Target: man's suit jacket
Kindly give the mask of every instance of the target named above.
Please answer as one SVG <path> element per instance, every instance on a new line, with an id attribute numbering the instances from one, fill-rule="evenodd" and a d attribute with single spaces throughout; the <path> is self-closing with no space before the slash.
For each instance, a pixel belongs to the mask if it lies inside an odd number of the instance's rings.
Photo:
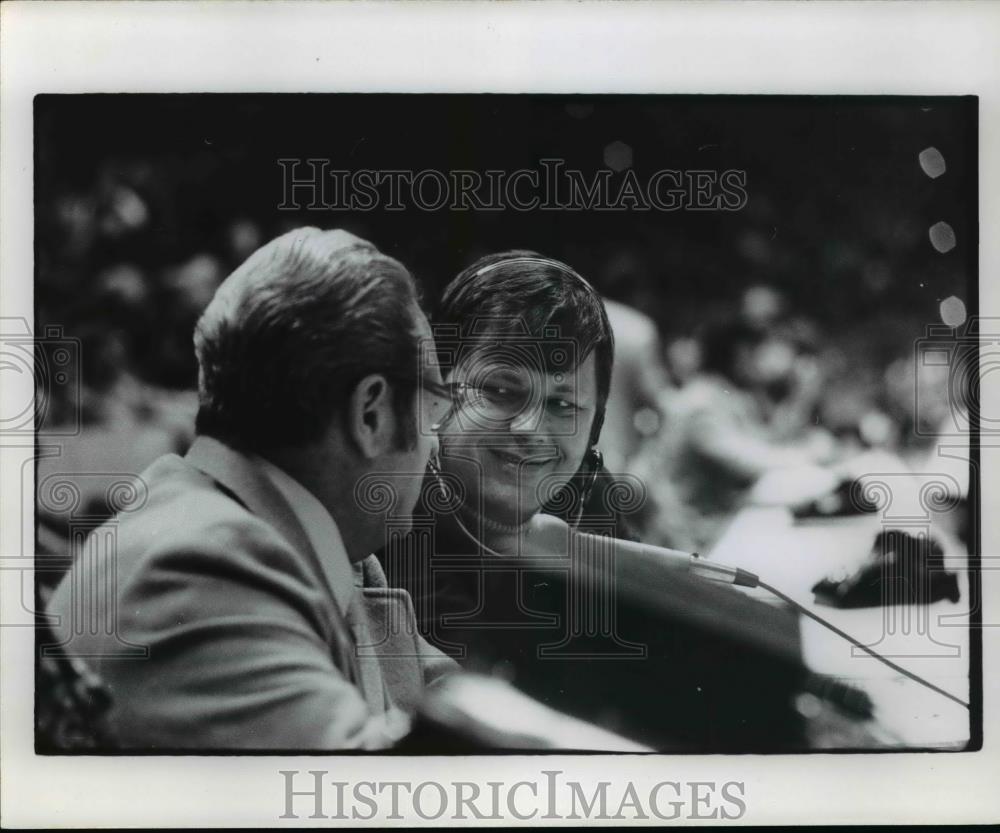
<path id="1" fill-rule="evenodd" d="M 164 455 L 141 475 L 149 493 L 142 507 L 112 519 L 91 536 L 50 601 L 48 612 L 60 618 L 55 629 L 68 652 L 85 658 L 107 684 L 113 699 L 109 720 L 121 747 L 152 750 L 299 749 L 373 748 L 391 742 L 400 714 L 413 709 L 425 686 L 456 666 L 416 633 L 411 598 L 402 590 L 389 588 L 373 556 L 354 569 L 355 590 L 331 587 L 330 574 L 285 497 L 250 458 L 213 439 L 199 438 L 186 457 Z"/>

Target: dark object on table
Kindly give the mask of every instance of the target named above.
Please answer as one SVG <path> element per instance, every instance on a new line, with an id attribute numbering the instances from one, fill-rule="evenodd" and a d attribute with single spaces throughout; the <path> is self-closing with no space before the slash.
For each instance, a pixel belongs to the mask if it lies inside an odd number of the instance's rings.
<path id="1" fill-rule="evenodd" d="M 812 588 L 817 602 L 841 608 L 859 608 L 901 604 L 928 604 L 944 599 L 956 602 L 960 599 L 957 575 L 945 569 L 943 551 L 936 541 L 927 537 L 915 537 L 899 529 L 880 532 L 865 562 L 851 575 L 826 577 Z"/>
<path id="2" fill-rule="evenodd" d="M 806 679 L 803 685 L 804 692 L 811 695 L 826 704 L 836 706 L 842 713 L 863 719 L 871 719 L 874 714 L 874 704 L 867 692 L 845 681 L 829 675 L 814 673 Z"/>
<path id="3" fill-rule="evenodd" d="M 833 492 L 792 509 L 796 520 L 820 519 L 855 516 L 861 514 L 870 514 L 878 511 L 879 506 L 867 497 L 861 481 L 848 479 L 841 481 Z"/>

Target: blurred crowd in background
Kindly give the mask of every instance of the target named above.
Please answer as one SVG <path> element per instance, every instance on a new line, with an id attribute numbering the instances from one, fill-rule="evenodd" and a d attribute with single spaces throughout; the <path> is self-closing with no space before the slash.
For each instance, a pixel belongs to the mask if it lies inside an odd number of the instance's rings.
<path id="1" fill-rule="evenodd" d="M 965 157 L 971 141 L 960 109 L 896 100 L 880 105 L 730 101 L 587 100 L 511 97 L 443 99 L 350 97 L 294 102 L 272 98 L 106 96 L 41 98 L 37 104 L 36 333 L 53 324 L 79 343 L 79 376 L 46 391 L 44 425 L 55 426 L 80 418 L 82 434 L 65 440 L 60 457 L 41 460 L 39 472 L 139 472 L 162 452 L 183 452 L 193 435 L 197 374 L 191 340 L 194 323 L 221 281 L 259 245 L 294 226 L 346 227 L 406 263 L 422 283 L 429 306 L 451 276 L 483 252 L 520 247 L 563 259 L 587 277 L 607 299 L 617 344 L 615 375 L 602 447 L 609 470 L 634 473 L 653 487 L 644 537 L 656 544 L 705 545 L 761 472 L 788 461 L 826 462 L 872 447 L 918 462 L 934 454 L 934 431 L 954 415 L 948 367 L 928 367 L 915 357 L 915 344 L 933 324 L 964 325 L 975 253 Z M 341 167 L 514 169 L 560 153 L 574 167 L 599 169 L 602 149 L 613 141 L 629 143 L 637 168 L 734 168 L 747 170 L 749 202 L 739 213 L 562 212 L 539 219 L 516 212 L 281 212 L 278 156 L 324 157 Z M 929 245 L 926 228 L 944 216 L 954 229 L 960 245 L 944 254 Z M 933 180 L 917 164 L 921 149 L 940 147 L 949 173 Z M 41 508 L 40 544 L 61 529 Z M 110 512 L 96 491 L 87 512 Z"/>

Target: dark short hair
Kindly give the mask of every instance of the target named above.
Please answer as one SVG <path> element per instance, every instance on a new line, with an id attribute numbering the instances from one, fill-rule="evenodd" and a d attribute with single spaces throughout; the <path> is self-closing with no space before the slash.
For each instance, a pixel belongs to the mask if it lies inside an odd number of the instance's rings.
<path id="1" fill-rule="evenodd" d="M 610 387 L 614 354 L 614 337 L 602 299 L 590 285 L 568 265 L 528 250 L 512 250 L 482 257 L 465 269 L 446 287 L 434 319 L 436 331 L 457 331 L 459 341 L 471 340 L 486 334 L 528 335 L 543 342 L 547 331 L 554 329 L 560 339 L 571 339 L 575 345 L 576 366 L 580 366 L 593 352 L 596 366 L 597 406 L 590 442 L 596 442 L 601 428 Z M 441 342 L 439 349 L 442 371 L 449 369 L 450 362 Z"/>
<path id="2" fill-rule="evenodd" d="M 303 227 L 284 234 L 258 249 L 224 281 L 196 326 L 194 341 L 199 367 L 199 408 L 196 430 L 249 450 L 305 445 L 320 439 L 357 384 L 368 374 L 383 373 L 393 381 L 394 407 L 411 444 L 415 429 L 412 408 L 418 382 L 417 343 L 413 310 L 418 300 L 413 280 L 406 268 L 365 241 L 343 231 Z"/>
<path id="3" fill-rule="evenodd" d="M 760 345 L 769 337 L 767 333 L 753 326 L 738 316 L 725 316 L 710 321 L 702 328 L 699 339 L 702 353 L 702 369 L 732 379 L 738 350 L 742 348 L 754 348 Z"/>

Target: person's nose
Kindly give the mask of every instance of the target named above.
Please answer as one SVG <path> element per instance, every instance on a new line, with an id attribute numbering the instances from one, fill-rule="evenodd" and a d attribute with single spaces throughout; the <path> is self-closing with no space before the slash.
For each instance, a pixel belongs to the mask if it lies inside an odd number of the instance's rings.
<path id="1" fill-rule="evenodd" d="M 510 431 L 514 433 L 537 433 L 541 431 L 544 418 L 544 401 L 530 401 L 526 407 L 511 420 L 510 427 Z"/>

